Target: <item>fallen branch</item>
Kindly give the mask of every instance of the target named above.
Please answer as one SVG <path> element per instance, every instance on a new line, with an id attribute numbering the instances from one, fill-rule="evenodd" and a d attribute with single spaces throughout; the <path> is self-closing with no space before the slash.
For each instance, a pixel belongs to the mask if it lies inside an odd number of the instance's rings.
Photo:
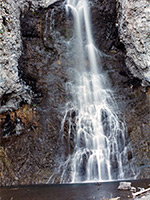
<path id="1" fill-rule="evenodd" d="M 134 199 L 135 197 L 150 191 L 150 188 L 146 188 L 148 189 L 144 189 L 138 192 L 134 193 L 132 193 Z"/>

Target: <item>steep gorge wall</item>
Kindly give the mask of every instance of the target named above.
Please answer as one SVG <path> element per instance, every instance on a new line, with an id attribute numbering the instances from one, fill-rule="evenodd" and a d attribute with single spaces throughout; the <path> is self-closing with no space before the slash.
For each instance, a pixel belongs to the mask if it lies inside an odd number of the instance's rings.
<path id="1" fill-rule="evenodd" d="M 1 26 L 0 38 L 1 50 L 0 90 L 1 88 L 0 97 L 1 102 L 0 111 L 0 181 L 1 185 L 7 185 L 37 183 L 46 183 L 53 170 L 57 148 L 57 140 L 60 128 L 61 118 L 59 107 L 64 99 L 65 94 L 62 86 L 61 86 L 66 78 L 65 72 L 58 72 L 61 67 L 58 54 L 55 49 L 53 42 L 58 39 L 59 43 L 59 35 L 54 36 L 56 32 L 52 33 L 53 39 L 49 37 L 49 32 L 46 31 L 50 25 L 50 19 L 52 8 L 57 7 L 50 4 L 57 2 L 53 0 L 47 4 L 47 1 L 4 1 L 6 0 L 0 2 L 1 12 L 0 27 Z M 60 10 L 59 16 L 64 13 L 64 10 Z M 61 23 L 62 17 L 60 17 L 58 24 Z M 58 47 L 58 51 L 64 50 Z M 60 6 L 58 6 L 59 11 Z"/>
<path id="2" fill-rule="evenodd" d="M 46 183 L 48 179 L 53 173 L 54 169 L 58 167 L 55 162 L 60 145 L 57 141 L 63 115 L 63 106 L 67 100 L 72 98 L 65 93 L 65 84 L 69 78 L 68 72 L 71 65 L 71 52 L 66 52 L 67 47 L 66 43 L 72 35 L 72 20 L 71 16 L 66 22 L 65 8 L 61 1 L 30 1 L 4 0 L 1 2 L 2 11 L 0 21 L 1 26 L 0 30 L 1 50 L 2 59 L 0 62 L 1 69 L 0 73 L 1 77 L 0 86 L 1 91 L 0 96 L 1 101 L 0 114 L 0 179 L 1 185 Z M 118 29 L 115 25 L 118 11 L 116 9 L 116 0 L 95 0 L 91 2 L 93 30 L 97 46 L 104 54 L 101 62 L 114 90 L 116 99 L 122 116 L 126 121 L 131 142 L 133 148 L 133 152 L 127 152 L 130 161 L 134 160 L 135 164 L 139 169 L 139 178 L 144 178 L 149 177 L 150 141 L 149 142 L 150 126 L 150 93 L 148 87 L 143 89 L 141 83 L 147 86 L 148 82 L 146 75 L 148 68 L 142 69 L 142 62 L 145 63 L 145 51 L 141 50 L 143 53 L 137 51 L 136 37 L 141 41 L 141 35 L 135 34 L 131 37 L 132 31 L 128 32 L 122 24 L 126 23 L 127 18 L 123 9 L 123 1 L 119 1 L 119 20 Z M 134 25 L 129 16 L 127 24 Z M 128 39 L 135 37 L 132 41 Z M 128 60 L 135 60 L 130 63 Z M 145 49 L 143 45 L 139 47 Z M 148 43 L 143 42 L 145 46 Z M 59 183 L 59 174 L 57 180 Z M 119 38 L 120 33 L 121 43 Z M 66 123 L 66 129 L 68 128 Z"/>
<path id="3" fill-rule="evenodd" d="M 102 62 L 103 67 L 108 75 L 114 91 L 116 100 L 123 117 L 126 123 L 130 142 L 132 147 L 133 151 L 132 153 L 128 152 L 129 160 L 134 158 L 134 164 L 137 168 L 137 178 L 148 178 L 150 173 L 150 140 L 149 136 L 150 132 L 150 91 L 148 78 L 144 77 L 144 73 L 150 68 L 146 67 L 146 70 L 142 70 L 143 65 L 147 62 L 146 58 L 150 55 L 144 51 L 145 47 L 149 47 L 148 37 L 148 33 L 150 29 L 146 29 L 149 23 L 149 19 L 143 24 L 140 23 L 141 28 L 136 34 L 132 28 L 129 32 L 126 27 L 122 26 L 125 22 L 129 27 L 134 25 L 134 21 L 132 21 L 132 17 L 128 15 L 128 21 L 124 21 L 121 17 L 127 11 L 120 8 L 121 4 L 128 1 L 120 1 L 120 5 L 115 1 L 101 0 L 97 2 L 97 7 L 93 6 L 92 13 L 92 19 L 94 35 L 97 47 L 108 55 L 103 57 Z M 134 67 L 128 61 L 130 56 L 136 59 L 134 63 Z M 142 13 L 138 15 L 140 13 L 135 13 L 136 19 L 140 21 Z M 139 48 L 137 44 L 139 40 L 143 40 L 144 46 L 139 44 Z M 133 8 L 137 5 L 137 1 L 134 1 Z M 128 2 L 128 6 L 132 7 L 132 2 Z M 138 48 L 141 49 L 143 48 L 142 52 L 138 52 Z M 143 58 L 143 64 L 139 61 Z M 144 34 L 142 39 L 142 33 Z M 150 5 L 146 3 L 147 6 Z"/>
<path id="4" fill-rule="evenodd" d="M 150 75 L 150 2 L 147 0 L 136 0 L 138 1 L 130 0 L 117 0 L 117 9 L 118 21 L 116 24 L 118 28 L 120 40 L 124 45 L 125 49 L 125 60 L 126 68 L 129 70 L 130 74 L 129 76 L 130 78 L 128 82 L 131 88 L 126 91 L 127 95 L 127 105 L 124 111 L 125 113 L 129 136 L 138 168 L 139 168 L 139 178 L 148 178 L 150 173 L 150 137 L 149 139 L 150 131 Z"/>

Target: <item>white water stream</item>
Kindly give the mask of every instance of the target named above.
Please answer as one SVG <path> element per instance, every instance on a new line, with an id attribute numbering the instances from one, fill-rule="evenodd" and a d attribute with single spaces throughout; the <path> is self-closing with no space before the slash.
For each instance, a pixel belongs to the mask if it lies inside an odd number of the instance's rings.
<path id="1" fill-rule="evenodd" d="M 122 161 L 126 152 L 125 137 L 125 127 L 124 123 L 120 121 L 117 115 L 118 109 L 114 99 L 112 91 L 108 88 L 107 79 L 102 73 L 100 62 L 100 57 L 97 52 L 93 39 L 90 20 L 89 0 L 67 0 L 66 8 L 67 14 L 73 15 L 74 27 L 73 46 L 70 41 L 71 48 L 74 53 L 73 64 L 74 79 L 67 84 L 67 92 L 72 95 L 72 100 L 67 103 L 60 133 L 60 141 L 62 144 L 62 161 L 60 161 L 60 166 L 59 170 L 61 175 L 60 182 L 73 182 L 94 181 L 118 179 L 124 179 L 124 171 Z"/>

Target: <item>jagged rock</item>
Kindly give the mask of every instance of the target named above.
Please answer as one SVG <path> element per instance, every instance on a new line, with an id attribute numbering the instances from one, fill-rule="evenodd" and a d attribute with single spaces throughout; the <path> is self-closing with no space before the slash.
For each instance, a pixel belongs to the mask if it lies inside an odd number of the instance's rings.
<path id="1" fill-rule="evenodd" d="M 118 23 L 117 25 L 119 30 L 120 38 L 124 45 L 125 45 L 126 53 L 126 65 L 135 78 L 136 77 L 137 77 L 142 80 L 143 84 L 143 86 L 146 86 L 148 81 L 150 84 L 150 36 L 149 38 L 150 32 L 150 6 L 149 1 L 145 0 L 140 0 L 136 1 L 132 0 L 117 0 L 118 4 Z"/>
<path id="2" fill-rule="evenodd" d="M 64 59 L 62 55 L 66 48 L 63 34 L 65 34 L 64 27 L 65 12 L 59 4 L 46 8 L 42 2 L 43 1 L 11 1 L 11 4 L 5 1 L 2 7 L 5 13 L 5 7 L 13 12 L 8 14 L 13 21 L 9 38 L 7 38 L 7 30 L 3 35 L 4 42 L 6 45 L 2 51 L 7 50 L 6 55 L 6 59 L 11 57 L 11 62 L 3 66 L 2 70 L 0 71 L 7 79 L 2 86 L 2 90 L 4 94 L 1 99 L 1 110 L 2 114 L 0 116 L 0 148 L 4 149 L 5 160 L 4 156 L 0 157 L 0 184 L 5 185 L 35 183 L 46 183 L 49 178 L 52 174 L 54 168 L 56 167 L 54 161 L 58 148 L 57 139 L 61 124 L 62 114 L 59 107 L 65 100 L 65 83 L 67 78 L 66 73 L 67 72 L 66 67 L 61 64 Z M 57 19 L 55 29 L 50 28 L 53 24 L 52 18 Z M 16 83 L 12 82 L 11 81 L 13 74 L 17 80 Z M 5 87 L 12 91 L 5 94 Z M 12 51 L 16 56 L 16 61 L 12 56 Z M 14 65 L 15 71 L 13 72 L 11 63 Z M 26 96 L 29 101 L 24 100 Z M 31 103 L 31 99 L 33 101 L 31 105 L 26 105 Z M 54 16 L 51 16 L 55 9 Z M 45 42 L 44 37 L 49 41 Z M 6 149 L 2 148 L 5 144 Z M 5 66 L 6 71 L 3 70 Z"/>
<path id="3" fill-rule="evenodd" d="M 42 0 L 38 1 L 14 0 L 9 0 L 5 1 L 1 1 L 0 4 L 1 11 L 0 16 L 0 54 L 1 58 L 0 65 L 0 100 L 1 104 L 0 109 L 0 113 L 3 113 L 9 110 L 16 110 L 19 106 L 21 102 L 25 102 L 31 104 L 33 93 L 31 88 L 19 77 L 18 66 L 18 61 L 22 51 L 22 44 L 20 28 L 20 13 L 24 11 L 29 9 L 33 11 L 37 9 L 41 6 L 45 7 L 57 1 L 55 0 L 48 1 Z M 9 95 L 9 98 L 4 98 Z"/>
<path id="4" fill-rule="evenodd" d="M 21 54 L 21 42 L 20 29 L 19 12 L 20 14 L 18 7 L 15 3 L 14 1 L 8 2 L 10 1 L 1 1 L 0 5 L 1 9 L 1 15 L 0 26 L 2 27 L 1 32 L 0 44 L 1 44 L 0 52 L 1 56 L 0 71 L 0 96 L 1 104 L 0 113 L 5 112 L 9 110 L 17 109 L 21 101 L 26 101 L 27 103 L 31 103 L 32 93 L 29 87 L 24 84 L 19 78 L 18 73 L 18 60 Z"/>

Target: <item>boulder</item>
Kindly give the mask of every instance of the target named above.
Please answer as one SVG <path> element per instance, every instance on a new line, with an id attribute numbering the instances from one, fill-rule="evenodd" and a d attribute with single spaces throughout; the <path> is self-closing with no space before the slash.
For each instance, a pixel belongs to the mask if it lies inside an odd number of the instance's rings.
<path id="1" fill-rule="evenodd" d="M 118 190 L 131 190 L 131 182 L 120 182 L 120 184 L 118 188 Z"/>

